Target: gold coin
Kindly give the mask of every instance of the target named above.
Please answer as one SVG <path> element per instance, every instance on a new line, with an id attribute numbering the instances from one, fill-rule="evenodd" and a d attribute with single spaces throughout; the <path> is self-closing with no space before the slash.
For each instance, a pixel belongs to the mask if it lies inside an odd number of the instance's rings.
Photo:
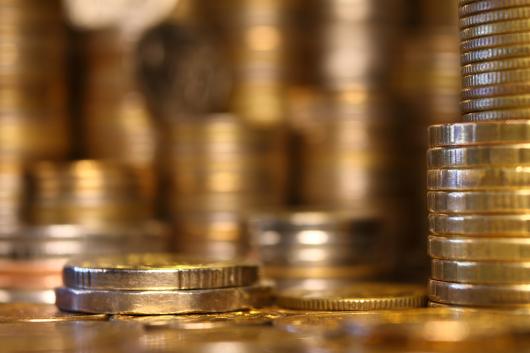
<path id="1" fill-rule="evenodd" d="M 503 9 L 513 7 L 517 7 L 529 5 L 530 7 L 530 0 L 483 0 L 479 1 L 473 0 L 461 0 L 459 3 L 459 17 L 464 17 L 478 13 L 495 10 Z"/>
<path id="2" fill-rule="evenodd" d="M 473 284 L 524 284 L 530 282 L 530 262 L 494 262 L 486 261 L 482 262 L 433 259 L 431 262 L 431 279 L 450 282 Z"/>
<path id="3" fill-rule="evenodd" d="M 454 283 L 435 280 L 429 280 L 429 297 L 432 301 L 444 304 L 471 306 L 496 307 L 506 307 L 530 304 L 530 285 L 526 284 L 505 284 L 501 285 L 481 284 L 470 284 Z"/>
<path id="4" fill-rule="evenodd" d="M 469 88 L 464 88 L 461 93 L 462 99 L 467 100 L 481 98 L 486 98 L 502 96 L 506 96 L 526 94 L 530 91 L 530 84 L 526 83 L 511 83 L 509 84 L 498 84 L 490 86 L 480 86 Z"/>
<path id="5" fill-rule="evenodd" d="M 520 44 L 524 45 L 529 42 L 530 38 L 530 33 L 521 32 L 519 33 L 511 33 L 495 35 L 487 36 L 466 40 L 461 41 L 461 51 L 465 53 L 466 52 L 479 50 L 492 47 L 498 47 L 516 45 Z M 527 11 L 530 15 L 530 6 Z"/>
<path id="6" fill-rule="evenodd" d="M 462 81 L 462 85 L 464 89 L 467 88 L 481 86 L 485 86 L 502 84 L 523 83 L 527 83 L 530 79 L 530 70 L 524 69 L 519 70 L 499 71 L 481 73 L 465 76 L 463 76 Z"/>
<path id="7" fill-rule="evenodd" d="M 448 192 L 440 191 L 432 191 L 427 193 L 428 206 L 429 212 L 446 213 L 458 213 L 462 214 L 477 213 L 523 213 L 530 212 L 530 189 L 526 190 L 506 191 L 491 192 L 483 191 Z"/>
<path id="8" fill-rule="evenodd" d="M 518 167 L 530 164 L 530 144 L 511 144 L 509 145 L 483 146 L 460 147 L 440 148 L 433 148 L 429 149 L 427 154 L 428 162 L 429 169 L 450 168 L 487 167 L 498 166 L 511 166 Z"/>
<path id="9" fill-rule="evenodd" d="M 530 107 L 530 95 L 514 95 L 516 96 L 500 97 L 491 97 L 468 100 L 463 100 L 461 103 L 461 108 L 464 113 L 474 112 L 488 110 L 498 110 L 514 108 Z"/>
<path id="10" fill-rule="evenodd" d="M 464 65 L 470 64 L 476 62 L 495 60 L 499 60 L 508 58 L 521 57 L 527 57 L 530 53 L 530 45 L 516 45 L 514 46 L 510 46 L 490 48 L 463 53 L 462 52 L 461 59 L 461 63 Z"/>
<path id="11" fill-rule="evenodd" d="M 490 190 L 508 189 L 530 187 L 530 167 L 508 168 L 502 168 L 497 168 L 456 169 L 444 169 L 428 170 L 427 175 L 427 184 L 428 190 L 449 190 L 453 191 L 476 190 Z"/>
<path id="12" fill-rule="evenodd" d="M 460 31 L 460 36 L 461 40 L 467 40 L 486 36 L 502 34 L 518 32 L 526 32 L 530 31 L 530 23 L 525 19 L 520 20 L 516 20 L 506 21 L 484 24 L 467 28 Z"/>
<path id="13" fill-rule="evenodd" d="M 76 312 L 114 314 L 152 315 L 194 313 L 211 313 L 237 311 L 270 305 L 272 300 L 272 287 L 268 285 L 257 285 L 249 287 L 243 287 L 185 290 L 149 290 L 145 291 L 78 289 L 63 287 L 56 289 L 56 305 L 62 310 Z"/>
<path id="14" fill-rule="evenodd" d="M 530 17 L 530 7 L 516 7 L 514 8 L 506 8 L 506 9 L 483 12 L 460 18 L 459 22 L 461 30 L 469 27 L 494 22 L 507 21 L 519 19 L 525 19 Z"/>
<path id="15" fill-rule="evenodd" d="M 258 279 L 258 265 L 235 261 L 209 261 L 205 259 L 187 258 L 182 256 L 166 253 L 111 255 L 75 260 L 66 264 L 63 270 L 63 277 L 64 285 L 71 288 L 86 289 L 141 290 L 203 289 L 244 286 L 253 285 Z"/>
<path id="16" fill-rule="evenodd" d="M 19 303 L 11 303 L 7 304 L 0 304 L 0 322 L 48 322 L 71 321 L 100 320 L 107 320 L 107 315 L 81 314 L 68 313 L 59 311 L 55 305 L 51 304 L 41 304 Z"/>
<path id="17" fill-rule="evenodd" d="M 530 215 L 458 215 L 436 214 L 429 214 L 429 231 L 438 235 L 461 235 L 471 237 L 530 237 Z"/>
<path id="18" fill-rule="evenodd" d="M 450 260 L 477 261 L 530 261 L 530 239 L 520 238 L 487 238 L 465 237 L 449 237 L 435 236 L 431 235 L 428 239 L 428 250 L 429 254 L 432 258 Z"/>
<path id="19" fill-rule="evenodd" d="M 277 301 L 279 306 L 291 309 L 304 310 L 329 311 L 359 311 L 406 308 L 419 307 L 424 306 L 425 302 L 425 290 L 420 286 L 395 284 L 371 283 L 358 283 L 351 286 L 329 290 L 314 291 L 294 288 L 286 290 L 278 294 Z"/>
<path id="20" fill-rule="evenodd" d="M 513 120 L 522 119 L 526 120 L 530 119 L 530 108 L 522 108 L 520 109 L 511 109 L 503 110 L 487 111 L 468 113 L 463 115 L 463 121 L 470 122 L 482 121 L 503 120 Z"/>
<path id="21" fill-rule="evenodd" d="M 497 144 L 512 144 L 530 142 L 530 121 L 503 121 L 501 122 L 454 123 L 452 124 L 434 125 L 429 127 L 429 142 L 431 147 L 458 146 L 474 145 Z"/>
<path id="22" fill-rule="evenodd" d="M 530 68 L 530 58 L 523 57 L 521 58 L 511 58 L 503 60 L 499 60 L 491 61 L 480 62 L 464 65 L 461 70 L 462 75 L 465 76 L 487 72 L 491 72 L 511 70 L 524 69 Z"/>

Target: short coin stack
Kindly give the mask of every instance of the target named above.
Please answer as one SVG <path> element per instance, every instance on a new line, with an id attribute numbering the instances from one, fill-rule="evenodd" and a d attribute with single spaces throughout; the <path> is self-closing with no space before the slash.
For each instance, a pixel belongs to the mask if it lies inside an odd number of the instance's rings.
<path id="1" fill-rule="evenodd" d="M 460 0 L 459 16 L 460 18 L 461 56 L 463 81 L 462 108 L 465 121 L 503 120 L 508 119 L 530 119 L 530 98 L 528 84 L 530 77 L 530 41 L 530 23 L 528 19 L 530 15 L 530 1 L 522 0 Z"/>
<path id="2" fill-rule="evenodd" d="M 243 262 L 212 262 L 182 258 L 172 254 L 128 254 L 130 255 L 101 257 L 90 259 L 82 259 L 68 263 L 64 268 L 63 273 L 64 287 L 56 289 L 57 305 L 62 310 L 79 312 L 117 314 L 169 314 L 226 312 L 262 306 L 270 304 L 272 291 L 270 286 L 259 283 L 259 269 L 257 265 Z"/>
<path id="3" fill-rule="evenodd" d="M 432 274 L 430 284 L 430 299 L 437 303 L 467 306 L 516 306 L 530 303 L 530 222 L 530 120 L 512 120 L 507 121 L 473 122 L 431 126 L 429 130 L 431 147 L 428 152 L 428 197 L 430 229 L 429 252 L 432 259 Z"/>
<path id="4" fill-rule="evenodd" d="M 294 286 L 310 288 L 326 289 L 364 278 L 373 278 L 385 271 L 385 239 L 381 220 L 373 217 L 318 211 L 295 211 L 256 216 L 250 222 L 250 231 L 256 254 L 264 265 L 264 274 L 275 281 L 278 287 L 283 288 Z"/>

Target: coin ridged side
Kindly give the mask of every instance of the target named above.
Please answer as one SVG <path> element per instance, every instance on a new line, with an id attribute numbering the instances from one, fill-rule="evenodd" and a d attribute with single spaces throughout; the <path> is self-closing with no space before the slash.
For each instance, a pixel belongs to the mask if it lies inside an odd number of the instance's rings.
<path id="1" fill-rule="evenodd" d="M 444 148 L 430 148 L 427 153 L 428 165 L 429 169 L 449 168 L 491 167 L 492 166 L 510 166 L 517 167 L 526 165 L 530 165 L 530 144 L 515 144 L 511 145 L 481 146 L 452 147 Z"/>
<path id="2" fill-rule="evenodd" d="M 444 169 L 428 170 L 427 175 L 427 184 L 428 190 L 442 190 L 453 191 L 476 190 L 500 190 L 530 187 L 530 167 L 508 168 L 500 168 L 451 169 Z"/>
<path id="3" fill-rule="evenodd" d="M 443 235 L 463 235 L 471 237 L 530 237 L 530 215 L 521 215 L 517 214 L 507 215 L 459 215 L 437 214 L 429 214 L 429 231 L 434 234 Z"/>
<path id="4" fill-rule="evenodd" d="M 530 118 L 530 108 L 522 108 L 518 109 L 494 110 L 487 111 L 467 113 L 463 115 L 462 120 L 468 122 L 490 121 L 499 120 L 514 120 L 518 119 L 529 120 Z"/>
<path id="5" fill-rule="evenodd" d="M 530 212 L 530 189 L 526 190 L 502 191 L 495 192 L 481 191 L 448 192 L 440 191 L 432 191 L 427 193 L 428 208 L 430 212 L 445 213 L 524 213 Z"/>
<path id="6" fill-rule="evenodd" d="M 506 58 L 527 57 L 530 53 L 530 45 L 513 45 L 515 46 L 510 46 L 487 48 L 479 50 L 462 53 L 461 57 L 461 61 L 463 65 L 469 64 L 477 62 L 495 60 L 501 60 Z"/>
<path id="7" fill-rule="evenodd" d="M 517 121 L 490 122 L 468 123 L 459 123 L 430 126 L 428 130 L 429 134 L 429 142 L 431 147 L 438 147 L 494 144 L 512 144 L 530 142 L 530 121 Z"/>
<path id="8" fill-rule="evenodd" d="M 486 86 L 502 84 L 525 83 L 530 80 L 530 69 L 519 69 L 517 70 L 497 71 L 491 72 L 487 72 L 463 76 L 462 80 L 462 84 L 463 88 L 466 88 L 482 86 Z"/>
<path id="9" fill-rule="evenodd" d="M 513 95 L 515 96 L 498 97 L 494 97 L 480 98 L 468 100 L 463 100 L 461 103 L 461 107 L 462 111 L 466 113 L 471 112 L 475 112 L 491 110 L 498 110 L 515 108 L 526 107 L 530 107 L 530 95 Z"/>
<path id="10" fill-rule="evenodd" d="M 489 237 L 483 238 L 463 237 L 459 236 L 453 237 L 435 236 L 431 235 L 428 239 L 428 252 L 431 258 L 438 259 L 468 261 L 530 261 L 530 239 L 520 238 L 495 238 Z"/>
<path id="11" fill-rule="evenodd" d="M 464 17 L 478 13 L 514 7 L 526 6 L 530 6 L 530 0 L 486 0 L 478 1 L 474 0 L 470 0 L 466 2 L 460 0 L 459 13 L 459 17 Z"/>
<path id="12" fill-rule="evenodd" d="M 462 100 L 467 100 L 476 99 L 498 97 L 516 95 L 527 94 L 530 90 L 530 84 L 524 82 L 520 83 L 499 84 L 488 86 L 480 86 L 468 88 L 464 88 L 461 93 Z"/>
<path id="13" fill-rule="evenodd" d="M 432 301 L 444 304 L 479 306 L 493 306 L 497 307 L 504 306 L 513 306 L 530 304 L 530 285 L 526 284 L 508 285 L 469 284 L 456 283 L 433 280 L 429 280 L 429 297 Z"/>
<path id="14" fill-rule="evenodd" d="M 464 65 L 461 71 L 463 76 L 478 74 L 489 72 L 493 72 L 511 70 L 526 69 L 530 68 L 530 58 L 523 57 L 521 58 L 515 58 L 509 59 L 479 62 L 471 64 Z"/>
<path id="15" fill-rule="evenodd" d="M 461 45 L 460 46 L 463 53 L 471 51 L 479 50 L 492 47 L 496 47 L 509 46 L 523 44 L 523 45 L 530 42 L 530 33 L 522 32 L 517 32 L 515 33 L 510 33 L 486 36 L 461 41 Z"/>
<path id="16" fill-rule="evenodd" d="M 521 20 L 504 21 L 485 24 L 480 25 L 466 28 L 460 31 L 460 37 L 462 40 L 466 40 L 478 38 L 487 36 L 511 33 L 518 32 L 526 32 L 530 31 L 530 23 L 525 19 L 519 19 Z"/>
<path id="17" fill-rule="evenodd" d="M 462 29 L 473 26 L 489 23 L 495 22 L 506 21 L 529 18 L 530 16 L 530 6 L 522 6 L 520 7 L 507 8 L 500 10 L 496 10 L 483 12 L 463 17 L 461 17 L 459 21 L 460 27 Z"/>

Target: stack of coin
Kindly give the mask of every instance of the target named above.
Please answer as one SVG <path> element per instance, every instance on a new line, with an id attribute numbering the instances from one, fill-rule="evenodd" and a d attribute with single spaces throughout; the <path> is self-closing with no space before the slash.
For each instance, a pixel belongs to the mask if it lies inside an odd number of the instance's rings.
<path id="1" fill-rule="evenodd" d="M 530 209 L 529 205 L 528 152 L 530 137 L 530 121 L 525 120 L 473 122 L 431 126 L 429 130 L 431 147 L 428 152 L 428 198 L 430 230 L 429 251 L 432 261 L 432 274 L 430 284 L 430 299 L 435 302 L 466 306 L 516 306 L 530 303 L 530 295 L 528 287 L 530 283 L 528 247 Z"/>
<path id="2" fill-rule="evenodd" d="M 170 254 L 153 254 L 143 253 L 120 256 L 97 257 L 75 260 L 65 265 L 63 272 L 64 286 L 56 290 L 58 307 L 66 311 L 115 314 L 173 314 L 226 312 L 252 308 L 270 304 L 272 288 L 259 282 L 259 269 L 257 265 L 243 262 L 213 262 L 206 259 L 195 260 Z"/>
<path id="3" fill-rule="evenodd" d="M 459 16 L 461 41 L 463 86 L 462 97 L 462 108 L 465 121 L 474 121 L 516 119 L 529 119 L 530 96 L 528 94 L 529 68 L 529 47 L 530 24 L 527 20 L 530 13 L 530 3 L 526 1 L 512 0 L 504 1 L 482 0 L 460 0 Z"/>
<path id="4" fill-rule="evenodd" d="M 250 231 L 255 254 L 262 263 L 265 276 L 275 281 L 278 287 L 283 288 L 294 286 L 301 286 L 309 288 L 330 288 L 364 278 L 373 277 L 383 272 L 388 266 L 385 248 L 388 242 L 385 238 L 381 220 L 372 217 L 332 212 L 295 211 L 291 212 L 267 214 L 252 217 L 250 223 Z"/>
<path id="5" fill-rule="evenodd" d="M 242 255 L 247 251 L 248 243 L 243 225 L 247 212 L 281 206 L 284 199 L 285 175 L 284 137 L 280 131 L 266 131 L 250 127 L 230 114 L 217 114 L 198 119 L 183 119 L 172 122 L 168 130 L 169 140 L 167 148 L 168 184 L 168 202 L 170 210 L 170 217 L 177 229 L 175 244 L 177 249 L 191 254 L 230 257 L 238 254 Z"/>

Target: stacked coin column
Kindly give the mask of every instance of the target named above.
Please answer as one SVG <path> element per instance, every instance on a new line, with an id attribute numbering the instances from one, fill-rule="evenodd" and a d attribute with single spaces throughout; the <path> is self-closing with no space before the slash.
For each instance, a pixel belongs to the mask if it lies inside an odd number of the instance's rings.
<path id="1" fill-rule="evenodd" d="M 177 120 L 171 123 L 170 140 L 168 147 L 168 164 L 171 168 L 168 194 L 172 220 L 176 228 L 175 245 L 178 250 L 192 254 L 229 257 L 245 254 L 248 250 L 248 241 L 244 224 L 247 215 L 253 211 L 279 207 L 284 203 L 285 172 L 284 137 L 279 131 L 266 131 L 250 127 L 231 114 L 216 114 L 197 119 Z"/>
<path id="2" fill-rule="evenodd" d="M 432 126 L 429 131 L 431 148 L 428 152 L 428 198 L 430 225 L 429 252 L 432 258 L 432 274 L 430 284 L 430 297 L 433 302 L 462 306 L 511 307 L 530 304 L 528 260 L 528 246 L 529 186 L 527 164 L 530 118 L 527 74 L 530 49 L 527 38 L 530 32 L 527 18 L 530 13 L 530 2 L 518 1 L 460 0 L 460 15 L 463 88 L 462 95 L 463 123 Z"/>

